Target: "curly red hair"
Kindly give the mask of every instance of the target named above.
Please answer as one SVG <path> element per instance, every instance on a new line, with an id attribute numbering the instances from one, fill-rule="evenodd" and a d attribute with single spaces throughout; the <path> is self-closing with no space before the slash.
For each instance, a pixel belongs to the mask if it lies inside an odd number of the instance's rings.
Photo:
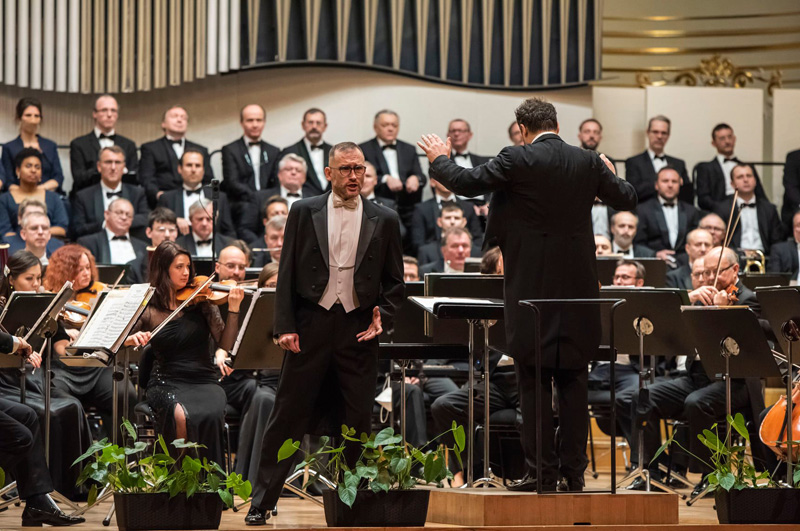
<path id="1" fill-rule="evenodd" d="M 84 254 L 88 257 L 92 274 L 92 282 L 97 281 L 98 275 L 95 259 L 90 251 L 81 245 L 75 244 L 68 244 L 58 249 L 50 256 L 43 281 L 43 285 L 46 290 L 53 292 L 59 291 L 66 281 L 74 281 L 78 273 L 80 259 Z"/>

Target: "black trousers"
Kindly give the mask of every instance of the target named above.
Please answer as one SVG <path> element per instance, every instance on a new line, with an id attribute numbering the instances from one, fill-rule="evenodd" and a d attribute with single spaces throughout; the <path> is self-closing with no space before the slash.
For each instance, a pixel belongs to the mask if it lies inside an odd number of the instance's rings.
<path id="1" fill-rule="evenodd" d="M 528 360 L 515 360 L 515 366 L 519 388 L 520 404 L 523 419 L 522 434 L 522 444 L 529 473 L 534 476 L 536 467 L 536 423 L 540 420 L 542 428 L 542 480 L 547 484 L 557 483 L 560 474 L 570 478 L 582 478 L 588 462 L 586 451 L 588 432 L 588 392 L 587 388 L 588 368 L 573 370 L 543 368 L 540 378 L 542 383 L 542 418 L 537 420 L 535 383 L 537 376 L 533 359 Z M 560 438 L 556 449 L 554 412 L 551 406 L 553 399 L 552 385 L 556 386 L 558 397 L 558 414 Z"/>
<path id="2" fill-rule="evenodd" d="M 711 452 L 696 438 L 704 429 L 708 429 L 725 415 L 726 405 L 725 382 L 710 380 L 705 373 L 700 362 L 695 361 L 691 366 L 688 374 L 669 380 L 662 380 L 648 386 L 651 408 L 640 408 L 647 413 L 641 416 L 644 421 L 644 458 L 648 464 L 661 444 L 660 419 L 684 419 L 688 421 L 689 431 L 688 435 L 689 451 L 707 462 Z M 617 396 L 617 414 L 625 436 L 631 447 L 632 463 L 638 464 L 638 435 L 636 430 L 634 412 L 640 407 L 638 388 Z M 731 383 L 733 411 L 740 410 L 749 404 L 749 395 L 744 381 L 733 379 Z M 702 472 L 707 471 L 697 459 L 689 458 L 689 470 L 693 472 Z M 724 437 L 724 425 L 719 432 Z"/>
<path id="3" fill-rule="evenodd" d="M 251 370 L 234 370 L 232 373 L 221 380 L 220 384 L 226 395 L 227 403 L 236 409 L 239 413 L 241 417 L 244 417 L 249 409 L 254 396 L 258 387 L 258 383 Z"/>
<path id="4" fill-rule="evenodd" d="M 288 352 L 285 356 L 275 401 L 262 445 L 262 453 L 254 488 L 252 505 L 263 510 L 272 509 L 278 501 L 284 482 L 292 467 L 293 459 L 277 462 L 278 451 L 286 439 L 299 440 L 313 428 L 315 409 L 320 398 L 329 403 L 332 397 L 320 397 L 320 390 L 329 378 L 334 378 L 340 395 L 339 415 L 343 424 L 356 429 L 357 434 L 370 432 L 372 406 L 374 401 L 378 358 L 378 339 L 360 343 L 355 336 L 369 327 L 372 317 L 372 309 L 357 309 L 347 314 L 341 305 L 334 305 L 329 312 L 318 305 L 302 302 L 296 310 L 297 331 L 301 350 L 298 354 Z M 353 445 L 345 450 L 345 457 L 349 466 L 353 466 L 360 453 L 360 445 Z"/>
<path id="5" fill-rule="evenodd" d="M 14 476 L 20 496 L 25 501 L 31 496 L 45 494 L 54 490 L 45 459 L 42 433 L 40 431 L 38 417 L 34 410 L 25 405 L 2 398 L 0 398 L 0 467 Z"/>

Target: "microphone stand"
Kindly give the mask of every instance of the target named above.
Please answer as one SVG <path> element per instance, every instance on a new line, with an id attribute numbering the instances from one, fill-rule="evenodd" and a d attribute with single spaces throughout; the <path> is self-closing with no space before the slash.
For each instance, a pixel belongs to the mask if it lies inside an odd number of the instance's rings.
<path id="1" fill-rule="evenodd" d="M 217 258 L 216 240 L 217 230 L 217 213 L 220 190 L 220 181 L 217 179 L 212 179 L 211 183 L 212 193 L 212 258 L 215 262 Z"/>

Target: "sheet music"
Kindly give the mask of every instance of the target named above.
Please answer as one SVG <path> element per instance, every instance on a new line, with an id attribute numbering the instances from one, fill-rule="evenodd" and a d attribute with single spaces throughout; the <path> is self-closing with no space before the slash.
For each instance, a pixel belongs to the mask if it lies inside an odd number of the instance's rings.
<path id="1" fill-rule="evenodd" d="M 411 297 L 416 303 L 421 305 L 427 312 L 434 313 L 434 308 L 442 304 L 478 305 L 483 305 L 492 306 L 497 304 L 497 302 L 493 300 L 485 298 L 448 297 Z"/>
<path id="2" fill-rule="evenodd" d="M 114 290 L 108 293 L 98 309 L 97 308 L 81 332 L 73 347 L 78 348 L 87 347 L 115 350 L 123 336 L 133 325 L 134 321 L 141 312 L 148 301 L 152 290 L 149 284 L 136 284 L 125 290 Z"/>

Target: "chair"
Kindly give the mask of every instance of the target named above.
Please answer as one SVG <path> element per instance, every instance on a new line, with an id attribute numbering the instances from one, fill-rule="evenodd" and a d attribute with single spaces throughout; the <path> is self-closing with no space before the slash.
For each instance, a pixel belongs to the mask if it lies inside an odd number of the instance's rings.
<path id="1" fill-rule="evenodd" d="M 524 476 L 525 468 L 525 460 L 523 450 L 520 442 L 522 421 L 521 414 L 518 409 L 507 408 L 490 414 L 490 470 L 497 464 L 499 471 L 499 476 L 502 480 L 503 485 L 507 486 L 510 480 L 520 479 Z M 482 423 L 475 426 L 476 455 L 480 457 L 476 461 L 475 466 L 480 465 L 480 459 L 483 442 L 482 434 L 484 427 Z M 492 459 L 493 454 L 499 456 L 497 461 Z M 494 448 L 498 452 L 491 452 Z"/>
<path id="2" fill-rule="evenodd" d="M 593 478 L 597 480 L 598 476 L 596 464 L 596 460 L 593 436 L 593 432 L 591 428 L 591 419 L 594 418 L 600 430 L 607 435 L 611 436 L 611 413 L 610 390 L 601 388 L 597 389 L 591 388 L 591 382 L 588 394 L 589 416 L 589 441 L 591 472 Z M 624 438 L 620 436 L 620 431 L 617 429 L 616 448 L 611 451 L 621 449 L 626 470 L 630 470 L 630 464 L 627 453 L 628 445 Z"/>

